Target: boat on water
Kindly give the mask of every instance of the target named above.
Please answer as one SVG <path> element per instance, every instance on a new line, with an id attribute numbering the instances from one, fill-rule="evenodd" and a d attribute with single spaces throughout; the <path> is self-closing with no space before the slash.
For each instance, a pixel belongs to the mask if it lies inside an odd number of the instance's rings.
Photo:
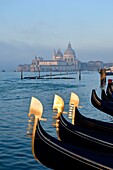
<path id="1" fill-rule="evenodd" d="M 108 79 L 108 84 L 106 90 L 106 94 L 108 98 L 112 101 L 113 101 L 113 83 L 112 79 Z"/>
<path id="2" fill-rule="evenodd" d="M 112 75 L 113 75 L 113 66 L 106 68 L 106 75 L 109 75 L 107 76 Z"/>
<path id="3" fill-rule="evenodd" d="M 113 65 L 112 67 L 104 68 L 106 75 L 107 76 L 113 75 Z M 101 70 L 103 69 L 99 69 L 98 72 L 101 73 Z"/>
<path id="4" fill-rule="evenodd" d="M 104 130 L 104 133 L 113 134 L 113 123 L 103 121 L 91 118 L 85 116 L 80 112 L 79 105 L 79 96 L 77 99 L 77 95 L 75 95 L 72 93 L 71 93 L 69 105 L 73 105 L 73 109 L 71 106 L 71 111 L 69 107 L 69 112 L 64 112 L 63 110 L 63 114 L 67 113 L 68 115 L 71 114 L 72 114 L 71 118 L 72 120 L 72 124 L 82 128 L 85 129 L 90 130 L 94 132 L 102 132 L 102 134 Z M 53 109 L 57 109 L 57 116 L 53 118 L 57 118 L 61 115 L 59 114 L 58 113 L 59 112 L 64 108 L 64 100 L 62 98 L 55 95 L 53 105 Z M 59 99 L 60 98 L 62 99 Z M 87 116 L 87 113 L 86 114 Z"/>
<path id="5" fill-rule="evenodd" d="M 40 163 L 49 168 L 57 170 L 64 170 L 68 168 L 66 167 L 71 167 L 71 170 L 78 169 L 107 169 L 113 169 L 113 161 L 112 163 L 113 158 L 113 154 L 109 153 L 98 152 L 93 150 L 79 147 L 75 145 L 65 143 L 65 142 L 60 141 L 57 139 L 48 134 L 42 127 L 41 122 L 42 117 L 43 107 L 41 103 L 38 99 L 35 99 L 31 100 L 31 102 L 28 116 L 31 116 L 31 114 L 34 114 L 34 122 L 32 134 L 32 152 L 36 160 Z"/>
<path id="6" fill-rule="evenodd" d="M 97 151 L 98 152 L 109 153 L 113 153 L 113 136 L 111 134 L 103 132 L 101 132 L 90 130 L 86 128 L 85 129 L 78 126 L 72 124 L 68 121 L 66 119 L 63 115 L 62 113 L 59 118 L 56 121 L 56 129 L 58 137 L 58 139 L 64 142 L 75 145 L 82 148 L 85 148 Z"/>
<path id="7" fill-rule="evenodd" d="M 58 111 L 58 115 L 56 121 L 56 129 L 58 137 L 61 141 L 73 144 L 77 146 L 79 146 L 94 150 L 105 152 L 113 153 L 113 137 L 110 133 L 103 130 L 103 131 L 94 130 L 87 128 L 87 126 L 84 128 L 79 127 L 81 126 L 74 125 L 68 121 L 66 119 L 63 115 L 63 108 L 61 103 L 60 102 L 58 107 L 58 104 L 56 108 Z M 55 108 L 55 106 L 56 94 L 54 98 L 54 103 L 53 108 Z M 58 96 L 57 99 L 61 97 L 60 96 Z M 60 101 L 64 100 L 61 98 Z M 75 113 L 76 112 L 72 113 L 75 114 Z"/>
<path id="8" fill-rule="evenodd" d="M 91 102 L 94 107 L 103 112 L 112 116 L 113 116 L 113 102 L 111 101 L 104 101 L 97 96 L 96 91 L 94 88 L 92 91 L 91 98 Z"/>
<path id="9" fill-rule="evenodd" d="M 105 89 L 102 89 L 101 92 L 101 98 L 103 101 L 112 102 L 113 102 L 113 97 L 112 99 L 111 95 L 109 96 L 106 94 Z"/>

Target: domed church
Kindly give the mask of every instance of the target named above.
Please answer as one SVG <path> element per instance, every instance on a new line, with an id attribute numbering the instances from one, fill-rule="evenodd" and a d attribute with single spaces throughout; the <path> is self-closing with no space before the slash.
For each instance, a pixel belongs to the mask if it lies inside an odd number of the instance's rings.
<path id="1" fill-rule="evenodd" d="M 59 48 L 56 52 L 56 50 L 53 51 L 52 60 L 45 60 L 41 57 L 35 57 L 35 59 L 33 59 L 31 64 L 32 65 L 28 66 L 28 70 L 33 71 L 39 71 L 37 70 L 44 71 L 51 71 L 49 70 L 56 71 L 67 71 L 65 72 L 70 71 L 75 71 L 79 69 L 79 62 L 76 58 L 75 51 L 72 49 L 71 44 L 69 41 L 67 48 L 64 52 L 64 55 Z M 27 69 L 23 67 L 25 66 L 20 66 L 19 65 L 18 70 L 25 70 Z"/>
<path id="2" fill-rule="evenodd" d="M 61 49 L 57 50 L 57 53 L 54 49 L 53 56 L 53 60 L 63 60 L 63 55 L 61 51 L 59 50 Z"/>
<path id="3" fill-rule="evenodd" d="M 70 65 L 75 64 L 76 58 L 75 51 L 72 49 L 70 41 L 68 45 L 68 46 L 64 53 L 64 56 L 62 53 L 59 48 L 59 50 L 57 50 L 57 53 L 54 49 L 53 56 L 53 60 L 57 60 L 64 61 Z"/>
<path id="4" fill-rule="evenodd" d="M 69 63 L 67 64 L 71 64 L 75 63 L 76 58 L 75 53 L 76 52 L 72 49 L 70 41 L 68 45 L 68 46 L 64 53 L 63 59 L 67 62 Z"/>

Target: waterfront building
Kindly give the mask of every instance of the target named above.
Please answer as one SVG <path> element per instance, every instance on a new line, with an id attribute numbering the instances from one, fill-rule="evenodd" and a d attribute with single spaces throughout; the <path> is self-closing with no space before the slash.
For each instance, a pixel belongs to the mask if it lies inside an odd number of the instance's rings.
<path id="1" fill-rule="evenodd" d="M 28 64 L 21 64 L 19 65 L 18 66 L 16 71 L 18 72 L 23 71 L 29 72 L 30 70 L 30 66 L 32 65 Z"/>
<path id="2" fill-rule="evenodd" d="M 29 70 L 28 71 L 36 72 L 34 71 L 58 71 L 62 72 L 60 71 L 66 72 L 71 71 L 75 71 L 79 69 L 79 63 L 80 63 L 76 58 L 75 52 L 72 48 L 71 45 L 70 41 L 69 43 L 66 50 L 64 51 L 64 55 L 59 48 L 57 51 L 54 49 L 52 57 L 52 60 L 45 60 L 41 57 L 35 57 L 35 59 L 33 59 L 31 65 L 27 67 L 27 68 L 26 70 L 26 65 L 22 65 L 19 65 L 17 69 L 17 71 L 21 71 L 21 70 L 25 71 Z M 24 67 L 24 66 L 25 66 L 25 70 Z"/>
<path id="3" fill-rule="evenodd" d="M 63 60 L 63 53 L 59 50 L 61 49 L 57 50 L 57 53 L 54 48 L 53 55 L 53 60 Z"/>
<path id="4" fill-rule="evenodd" d="M 22 71 L 20 70 L 27 71 L 35 72 L 39 71 L 48 72 L 52 71 L 52 72 L 56 71 L 61 72 L 78 71 L 78 70 L 85 71 L 95 71 L 101 68 L 111 66 L 113 65 L 113 63 L 106 63 L 106 64 L 101 61 L 97 61 L 81 62 L 77 59 L 75 52 L 72 48 L 71 45 L 71 43 L 69 42 L 67 47 L 63 54 L 60 49 L 56 50 L 55 49 L 53 50 L 52 59 L 50 60 L 45 60 L 41 57 L 39 57 L 35 56 L 35 57 L 30 65 L 27 64 L 21 65 L 18 66 L 17 71 Z"/>
<path id="5" fill-rule="evenodd" d="M 35 58 L 32 62 L 32 63 L 30 67 L 30 71 L 51 71 L 49 70 L 54 71 L 61 71 L 65 72 L 64 71 L 68 72 L 69 71 L 73 71 L 78 70 L 79 64 L 78 60 L 76 58 L 75 52 L 72 48 L 71 45 L 70 41 L 68 45 L 68 46 L 64 53 L 64 55 L 59 48 L 56 52 L 55 48 L 53 52 L 52 60 L 44 60 L 43 58 L 39 58 L 35 57 Z"/>
<path id="6" fill-rule="evenodd" d="M 64 53 L 63 60 L 64 60 L 70 65 L 72 65 L 76 63 L 76 57 L 75 52 L 72 48 L 70 42 L 69 42 L 68 46 Z"/>

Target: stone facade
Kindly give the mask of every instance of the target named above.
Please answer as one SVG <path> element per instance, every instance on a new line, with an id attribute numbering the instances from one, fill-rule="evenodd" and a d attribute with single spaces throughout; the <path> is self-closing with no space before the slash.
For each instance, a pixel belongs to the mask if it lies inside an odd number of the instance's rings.
<path id="1" fill-rule="evenodd" d="M 23 70 L 24 71 L 28 71 L 26 70 L 34 72 L 35 71 L 51 71 L 49 70 L 56 71 L 74 71 L 79 69 L 79 63 L 77 59 L 76 58 L 75 51 L 72 49 L 70 41 L 68 45 L 68 46 L 64 53 L 64 55 L 60 50 L 60 49 L 56 51 L 54 50 L 52 58 L 52 60 L 45 60 L 41 57 L 35 57 L 35 59 L 33 59 L 31 64 L 32 65 L 28 66 L 28 69 L 24 69 L 24 66 L 22 67 L 19 66 L 17 70 L 19 71 Z"/>

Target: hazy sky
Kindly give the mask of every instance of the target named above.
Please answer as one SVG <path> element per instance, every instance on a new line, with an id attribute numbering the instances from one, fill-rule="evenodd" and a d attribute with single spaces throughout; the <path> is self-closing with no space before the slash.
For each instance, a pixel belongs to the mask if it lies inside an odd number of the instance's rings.
<path id="1" fill-rule="evenodd" d="M 35 56 L 39 57 L 43 57 L 45 59 L 52 59 L 52 54 L 54 49 L 60 49 L 63 54 L 70 40 L 72 47 L 75 51 L 77 59 L 81 61 L 101 60 L 105 62 L 113 62 L 113 0 L 0 0 L 0 69 L 12 68 L 16 68 L 20 64 L 29 64 Z"/>

